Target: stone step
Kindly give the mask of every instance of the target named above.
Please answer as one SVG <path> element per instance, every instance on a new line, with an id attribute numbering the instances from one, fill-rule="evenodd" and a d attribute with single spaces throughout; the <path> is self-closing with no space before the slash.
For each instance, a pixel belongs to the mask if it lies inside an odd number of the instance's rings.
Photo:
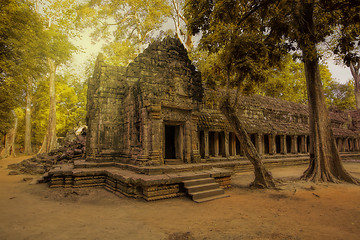
<path id="1" fill-rule="evenodd" d="M 165 159 L 164 161 L 166 165 L 176 165 L 185 164 L 183 163 L 185 162 L 180 159 Z"/>
<path id="2" fill-rule="evenodd" d="M 224 194 L 224 189 L 220 188 L 216 188 L 218 189 L 214 189 L 202 191 L 194 193 L 190 193 L 192 200 L 197 201 L 201 201 L 201 199 L 207 198 L 215 196 Z"/>
<path id="3" fill-rule="evenodd" d="M 219 184 L 217 183 L 209 183 L 205 184 L 198 185 L 187 187 L 188 193 L 190 194 L 203 191 L 208 190 L 215 189 L 219 188 Z"/>
<path id="4" fill-rule="evenodd" d="M 183 181 L 185 189 L 186 188 L 193 186 L 205 184 L 210 183 L 215 183 L 215 180 L 212 178 L 198 178 L 200 179 L 195 179 Z"/>
<path id="5" fill-rule="evenodd" d="M 231 197 L 230 196 L 225 194 L 220 194 L 222 195 L 216 195 L 211 197 L 203 198 L 202 198 L 198 200 L 194 200 L 195 202 L 200 203 L 201 203 L 214 200 L 227 197 Z"/>

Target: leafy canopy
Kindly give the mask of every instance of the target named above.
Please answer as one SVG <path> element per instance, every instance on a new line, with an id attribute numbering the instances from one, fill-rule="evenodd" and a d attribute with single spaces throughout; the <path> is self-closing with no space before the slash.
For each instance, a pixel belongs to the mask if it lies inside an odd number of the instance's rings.
<path id="1" fill-rule="evenodd" d="M 167 1 L 157 0 L 91 0 L 79 8 L 79 24 L 83 27 L 90 27 L 96 30 L 92 32 L 92 36 L 95 41 L 101 39 L 105 39 L 109 42 L 104 49 L 109 62 L 119 65 L 126 65 L 140 52 L 142 48 L 154 38 L 155 34 L 155 30 L 159 30 L 163 24 L 171 14 L 171 9 Z"/>
<path id="2" fill-rule="evenodd" d="M 28 1 L 16 0 L 9 0 L 7 1 L 2 1 L 0 5 L 0 134 L 4 134 L 10 126 L 12 117 L 11 111 L 21 104 L 23 100 L 26 83 L 28 78 L 35 78 L 41 75 L 44 71 L 45 65 L 46 45 L 47 39 L 41 21 Z"/>
<path id="3" fill-rule="evenodd" d="M 261 1 L 255 0 L 186 0 L 185 14 L 189 24 L 188 27 L 192 34 L 201 33 L 200 48 L 217 54 L 217 65 L 221 67 L 222 71 L 229 72 L 230 80 L 239 85 L 249 80 L 257 82 L 261 82 L 268 78 L 267 70 L 281 64 L 281 59 L 285 54 L 290 52 L 300 56 L 306 54 L 317 59 L 317 52 L 313 52 L 312 45 L 326 42 L 336 28 L 341 34 L 336 49 L 342 52 L 349 52 L 354 48 L 359 37 L 358 28 L 353 27 L 359 25 L 360 1 L 351 1 L 315 0 L 311 1 L 289 0 L 265 0 Z M 304 34 L 303 27 L 305 21 L 302 17 L 304 4 L 310 4 L 314 12 L 314 31 L 310 34 Z M 308 25 L 309 30 L 312 27 Z"/>

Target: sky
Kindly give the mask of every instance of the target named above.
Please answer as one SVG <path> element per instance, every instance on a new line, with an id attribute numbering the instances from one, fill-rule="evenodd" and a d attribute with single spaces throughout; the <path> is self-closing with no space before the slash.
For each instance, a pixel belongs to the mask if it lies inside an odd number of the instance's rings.
<path id="1" fill-rule="evenodd" d="M 345 66 L 346 65 L 336 65 L 335 61 L 331 59 L 327 61 L 327 64 L 332 75 L 332 78 L 341 83 L 345 83 L 349 80 L 353 78 L 350 71 L 350 68 Z"/>
<path id="2" fill-rule="evenodd" d="M 104 42 L 93 43 L 88 35 L 90 33 L 85 33 L 81 40 L 77 40 L 73 43 L 82 48 L 82 50 L 73 56 L 74 65 L 72 66 L 76 69 L 85 69 L 85 63 L 90 60 L 95 62 L 97 54 L 101 52 L 101 48 Z M 344 65 L 338 64 L 332 59 L 328 59 L 326 62 L 332 75 L 332 78 L 338 82 L 345 83 L 351 79 L 353 79 L 349 68 Z"/>

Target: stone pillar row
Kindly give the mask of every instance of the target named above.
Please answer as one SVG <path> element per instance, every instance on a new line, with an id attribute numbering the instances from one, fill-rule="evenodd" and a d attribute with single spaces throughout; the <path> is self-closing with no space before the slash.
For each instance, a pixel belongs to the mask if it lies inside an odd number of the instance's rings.
<path id="1" fill-rule="evenodd" d="M 291 146 L 288 152 L 286 138 L 288 135 L 280 135 L 280 153 L 276 152 L 276 134 L 269 134 L 269 154 L 286 154 L 289 152 L 292 154 L 304 153 L 308 153 L 310 144 L 307 135 L 290 135 L 291 141 Z M 360 138 L 337 138 L 336 141 L 338 148 L 339 152 L 352 151 L 360 151 Z M 225 132 L 225 139 L 222 140 L 225 142 L 225 152 L 224 157 L 234 156 L 242 154 L 237 152 L 236 143 L 236 134 L 229 132 Z M 255 146 L 259 153 L 263 156 L 265 150 L 265 146 L 263 134 L 255 134 Z M 204 130 L 203 136 L 205 151 L 205 158 L 211 157 L 209 153 L 209 130 Z M 215 156 L 219 156 L 220 149 L 219 148 L 219 138 L 223 135 L 218 132 L 214 131 L 214 145 L 213 143 Z"/>

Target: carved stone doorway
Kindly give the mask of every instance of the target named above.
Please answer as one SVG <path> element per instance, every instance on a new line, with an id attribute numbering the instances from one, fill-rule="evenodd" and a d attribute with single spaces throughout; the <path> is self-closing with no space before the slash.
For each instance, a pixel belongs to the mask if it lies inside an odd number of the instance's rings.
<path id="1" fill-rule="evenodd" d="M 171 159 L 183 161 L 183 136 L 182 132 L 183 128 L 182 125 L 172 125 L 168 124 L 170 125 L 165 125 L 165 135 L 164 142 L 165 146 L 164 151 L 165 154 L 164 159 Z"/>

